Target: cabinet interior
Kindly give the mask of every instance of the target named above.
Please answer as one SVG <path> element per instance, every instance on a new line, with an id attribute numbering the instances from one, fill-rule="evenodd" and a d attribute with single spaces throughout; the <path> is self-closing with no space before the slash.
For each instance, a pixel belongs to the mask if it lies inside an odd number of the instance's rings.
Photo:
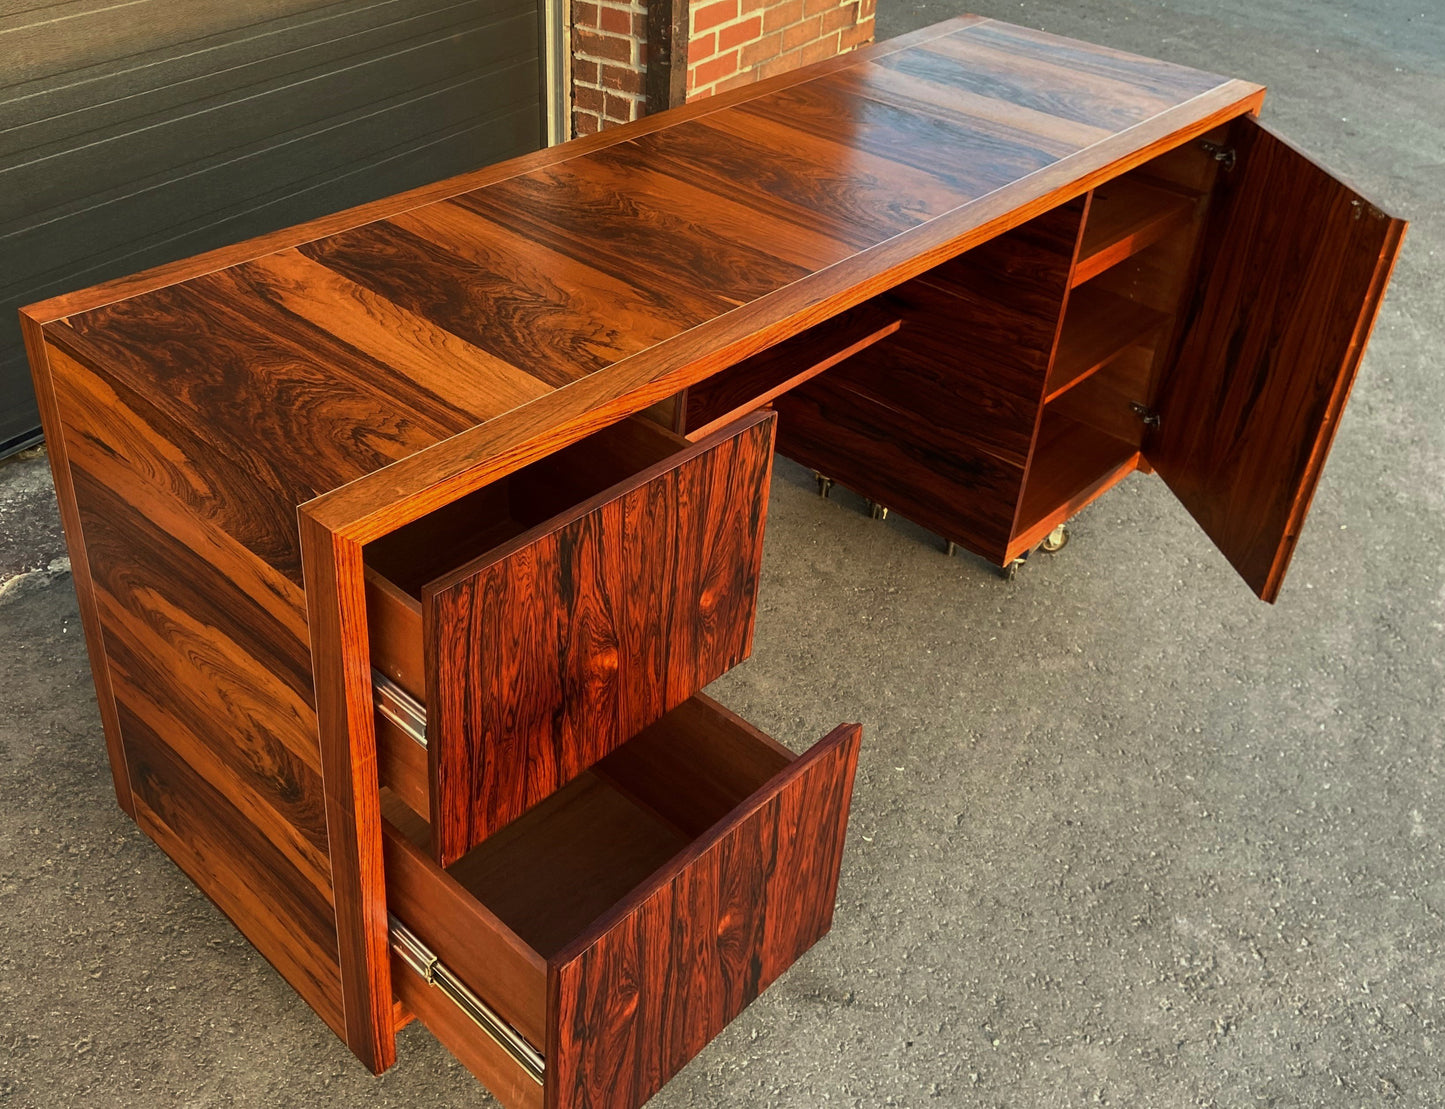
<path id="1" fill-rule="evenodd" d="M 682 430 L 692 437 L 752 405 L 775 401 L 779 411 L 778 451 L 1002 565 L 1028 552 L 1059 524 L 1146 462 L 1142 453 L 1160 380 L 1170 363 L 1186 299 L 1197 275 L 1201 235 L 1218 167 L 1208 144 L 1225 139 L 1222 130 L 1162 155 L 835 318 L 716 375 L 684 396 Z"/>

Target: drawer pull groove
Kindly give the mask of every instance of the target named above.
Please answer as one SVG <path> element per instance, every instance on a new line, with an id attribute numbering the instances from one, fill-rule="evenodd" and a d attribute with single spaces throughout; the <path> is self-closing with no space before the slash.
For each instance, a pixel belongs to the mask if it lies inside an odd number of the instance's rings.
<path id="1" fill-rule="evenodd" d="M 489 1006 L 452 973 L 428 947 L 395 916 L 389 916 L 390 936 L 393 949 L 407 964 L 431 986 L 437 988 L 487 1034 L 538 1086 L 544 1083 L 545 1066 L 544 1057 Z"/>
<path id="2" fill-rule="evenodd" d="M 376 708 L 378 712 L 422 747 L 427 747 L 427 719 L 425 707 L 400 686 L 374 667 L 372 673 Z"/>

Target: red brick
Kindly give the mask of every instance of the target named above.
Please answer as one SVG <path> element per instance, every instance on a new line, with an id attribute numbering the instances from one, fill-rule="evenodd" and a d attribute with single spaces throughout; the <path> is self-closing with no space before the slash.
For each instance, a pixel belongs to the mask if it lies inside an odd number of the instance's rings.
<path id="1" fill-rule="evenodd" d="M 765 10 L 763 16 L 765 33 L 786 27 L 799 21 L 803 16 L 803 0 L 785 0 L 785 2 L 772 6 Z"/>
<path id="2" fill-rule="evenodd" d="M 697 82 L 698 87 L 712 84 L 717 81 L 733 74 L 738 71 L 738 55 L 736 51 L 707 60 L 696 68 Z"/>
<path id="3" fill-rule="evenodd" d="M 840 0 L 804 0 L 804 9 L 805 15 L 819 14 L 837 6 Z"/>
<path id="4" fill-rule="evenodd" d="M 599 19 L 599 9 L 597 4 L 580 0 L 571 6 L 572 22 L 574 27 L 597 28 Z"/>
<path id="5" fill-rule="evenodd" d="M 608 92 L 605 98 L 605 113 L 608 118 L 622 122 L 628 122 L 635 118 L 634 101 Z"/>
<path id="6" fill-rule="evenodd" d="M 855 25 L 857 18 L 856 5 L 848 3 L 848 5 L 830 10 L 823 15 L 822 29 L 825 34 Z"/>
<path id="7" fill-rule="evenodd" d="M 578 85 L 574 87 L 574 104 L 577 109 L 600 114 L 603 110 L 605 101 L 605 95 L 601 89 Z"/>
<path id="8" fill-rule="evenodd" d="M 801 64 L 810 64 L 831 58 L 840 53 L 838 33 L 834 32 L 803 48 Z"/>
<path id="9" fill-rule="evenodd" d="M 572 63 L 572 74 L 574 83 L 593 84 L 598 83 L 599 71 L 598 62 L 573 57 Z"/>
<path id="10" fill-rule="evenodd" d="M 876 0 L 860 0 L 860 17 L 872 17 L 876 12 Z"/>
<path id="11" fill-rule="evenodd" d="M 690 63 L 702 61 L 716 53 L 717 47 L 717 37 L 715 33 L 710 32 L 694 38 L 688 44 L 688 58 Z"/>
<path id="12" fill-rule="evenodd" d="M 741 14 L 745 15 L 755 12 L 760 12 L 768 6 L 769 0 L 741 0 L 739 5 Z"/>
<path id="13" fill-rule="evenodd" d="M 609 90 L 639 94 L 643 92 L 643 75 L 637 70 L 627 66 L 609 64 L 601 67 L 600 86 Z"/>
<path id="14" fill-rule="evenodd" d="M 738 0 L 715 0 L 693 11 L 692 28 L 693 34 L 697 34 L 737 18 L 738 14 Z"/>
<path id="15" fill-rule="evenodd" d="M 874 21 L 870 18 L 852 28 L 844 29 L 840 34 L 840 52 L 844 52 L 864 45 L 873 41 L 875 27 Z"/>
<path id="16" fill-rule="evenodd" d="M 781 49 L 782 34 L 777 32 L 760 39 L 743 47 L 740 53 L 740 63 L 742 67 L 749 68 L 769 59 L 777 56 Z"/>
<path id="17" fill-rule="evenodd" d="M 633 34 L 632 12 L 612 7 L 604 6 L 600 8 L 597 25 L 603 30 L 611 33 L 629 36 Z"/>
<path id="18" fill-rule="evenodd" d="M 762 21 L 759 15 L 723 28 L 717 32 L 718 48 L 722 50 L 730 49 L 758 38 L 762 32 Z"/>
<path id="19" fill-rule="evenodd" d="M 716 88 L 711 87 L 690 92 L 687 97 L 688 101 L 699 100 L 710 96 L 714 94 Z"/>
<path id="20" fill-rule="evenodd" d="M 714 92 L 722 92 L 753 83 L 757 80 L 757 73 L 753 70 L 748 70 L 734 75 L 719 82 L 714 88 Z"/>
<path id="21" fill-rule="evenodd" d="M 798 47 L 816 40 L 819 36 L 821 28 L 821 17 L 815 16 L 809 18 L 802 22 L 786 29 L 783 33 L 783 47 L 785 51 Z"/>
<path id="22" fill-rule="evenodd" d="M 573 51 L 594 57 L 622 62 L 631 62 L 632 43 L 627 39 L 606 35 L 590 30 L 578 28 L 573 33 Z"/>
<path id="23" fill-rule="evenodd" d="M 578 136 L 590 135 L 600 130 L 600 122 L 597 116 L 584 113 L 577 113 L 574 117 L 574 132 Z"/>

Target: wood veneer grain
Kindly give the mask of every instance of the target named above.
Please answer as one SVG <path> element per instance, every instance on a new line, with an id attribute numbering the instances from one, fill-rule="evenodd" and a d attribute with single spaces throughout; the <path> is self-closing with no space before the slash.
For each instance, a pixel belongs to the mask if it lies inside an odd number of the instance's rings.
<path id="1" fill-rule="evenodd" d="M 1389 216 L 1254 121 L 1241 119 L 1230 132 L 1239 165 L 1225 176 L 1207 228 L 1201 295 L 1192 303 L 1177 363 L 1168 371 L 1160 397 L 1161 429 L 1146 445 L 1147 457 L 1215 543 L 1255 591 L 1268 602 L 1276 599 L 1405 232 L 1405 221 Z"/>
<path id="2" fill-rule="evenodd" d="M 860 732 L 856 725 L 843 725 L 827 736 L 656 877 L 549 962 L 549 1004 L 557 1015 L 547 1047 L 547 1104 L 555 1108 L 598 1104 L 641 1105 L 781 973 L 830 929 Z"/>
<path id="3" fill-rule="evenodd" d="M 761 412 L 640 474 L 631 488 L 600 494 L 562 522 L 550 523 L 435 583 L 422 592 L 434 846 L 438 860 L 448 864 L 749 654 L 772 450 L 773 416 Z"/>

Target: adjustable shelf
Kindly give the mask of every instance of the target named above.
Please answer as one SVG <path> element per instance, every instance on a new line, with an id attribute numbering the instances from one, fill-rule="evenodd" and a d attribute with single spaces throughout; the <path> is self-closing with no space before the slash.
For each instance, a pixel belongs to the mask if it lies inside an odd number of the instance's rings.
<path id="1" fill-rule="evenodd" d="M 1102 184 L 1093 191 L 1078 257 L 1070 279 L 1071 288 L 1080 286 L 1103 271 L 1156 243 L 1191 219 L 1199 201 L 1199 195 L 1165 184 L 1130 175 Z"/>
<path id="2" fill-rule="evenodd" d="M 1168 321 L 1168 315 L 1138 302 L 1095 286 L 1083 286 L 1072 293 L 1067 307 L 1058 345 L 1045 385 L 1045 404 L 1052 401 L 1106 365 Z"/>
<path id="3" fill-rule="evenodd" d="M 1037 545 L 1042 538 L 1136 468 L 1139 457 L 1139 447 L 1091 425 L 1053 411 L 1045 410 L 1027 475 L 1008 557 L 1013 558 Z"/>

